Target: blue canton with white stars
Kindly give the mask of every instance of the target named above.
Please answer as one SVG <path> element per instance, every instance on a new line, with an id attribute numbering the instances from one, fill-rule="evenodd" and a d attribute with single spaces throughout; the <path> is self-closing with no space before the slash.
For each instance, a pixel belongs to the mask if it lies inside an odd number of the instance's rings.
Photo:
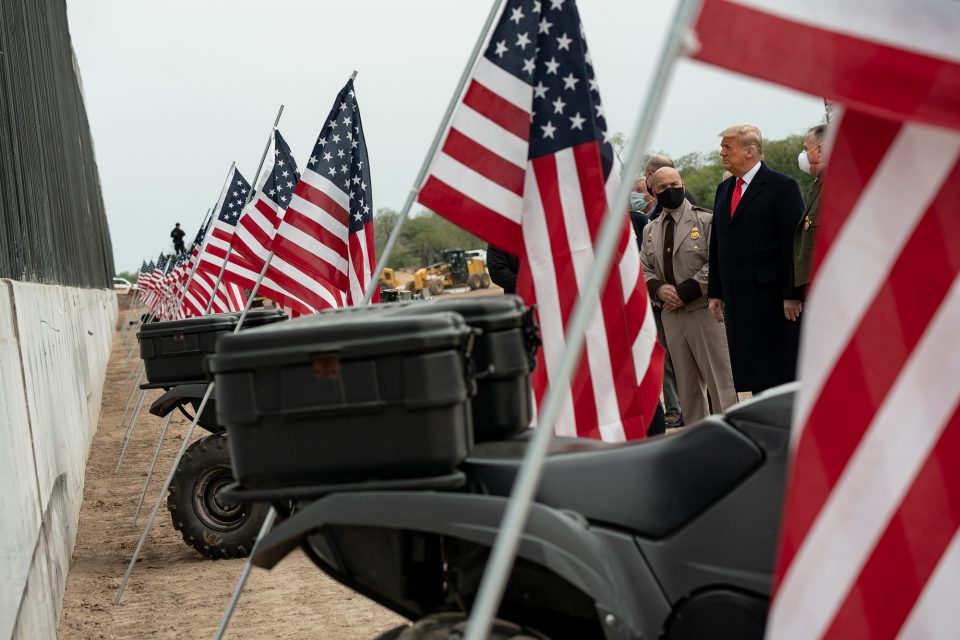
<path id="1" fill-rule="evenodd" d="M 614 157 L 591 59 L 575 3 L 571 0 L 508 0 L 499 23 L 484 54 L 487 59 L 533 87 L 529 159 L 544 156 L 577 145 L 593 141 L 599 141 L 605 177 L 609 175 Z"/>
<path id="2" fill-rule="evenodd" d="M 165 272 L 166 266 L 168 261 L 166 256 L 162 251 L 157 260 L 156 265 L 156 269 L 160 270 Z"/>
<path id="3" fill-rule="evenodd" d="M 250 190 L 250 185 L 238 169 L 235 168 L 231 177 L 231 183 L 217 216 L 218 220 L 232 226 L 236 225 L 243 208 L 247 200 Z"/>
<path id="4" fill-rule="evenodd" d="M 262 189 L 266 196 L 283 210 L 288 206 L 300 176 L 296 163 L 288 145 L 278 130 L 275 130 L 274 159 L 274 166 L 263 185 Z"/>
<path id="5" fill-rule="evenodd" d="M 326 178 L 348 197 L 350 214 L 349 234 L 363 229 L 373 218 L 372 191 L 367 150 L 352 78 L 346 84 L 338 95 L 314 148 L 308 163 L 309 169 Z"/>
<path id="6" fill-rule="evenodd" d="M 194 248 L 198 249 L 202 243 L 210 224 L 212 224 L 212 218 L 203 225 L 201 227 L 198 231 L 191 246 L 191 252 Z"/>

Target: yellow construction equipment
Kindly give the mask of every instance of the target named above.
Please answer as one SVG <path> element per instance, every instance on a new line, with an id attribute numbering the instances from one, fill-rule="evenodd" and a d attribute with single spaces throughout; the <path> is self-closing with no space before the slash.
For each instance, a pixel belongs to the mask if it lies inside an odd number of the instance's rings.
<path id="1" fill-rule="evenodd" d="M 408 290 L 415 291 L 426 289 L 433 295 L 439 295 L 447 287 L 467 285 L 472 290 L 489 287 L 491 282 L 484 263 L 481 259 L 476 257 L 467 259 L 464 249 L 448 249 L 443 252 L 444 261 L 429 265 L 416 271 L 414 275 L 414 280 L 407 284 Z"/>
<path id="2" fill-rule="evenodd" d="M 380 289 L 396 289 L 400 287 L 393 268 L 385 267 L 382 272 L 380 279 Z"/>

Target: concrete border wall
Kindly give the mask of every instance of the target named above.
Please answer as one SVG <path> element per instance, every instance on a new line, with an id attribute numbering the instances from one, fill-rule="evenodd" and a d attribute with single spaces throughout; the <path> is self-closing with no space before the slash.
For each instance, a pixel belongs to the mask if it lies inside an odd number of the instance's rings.
<path id="1" fill-rule="evenodd" d="M 56 635 L 70 559 L 75 541 L 87 456 L 98 421 L 105 375 L 117 314 L 116 295 L 111 291 L 26 283 L 0 279 L 0 568 L 0 638 L 52 638 Z"/>

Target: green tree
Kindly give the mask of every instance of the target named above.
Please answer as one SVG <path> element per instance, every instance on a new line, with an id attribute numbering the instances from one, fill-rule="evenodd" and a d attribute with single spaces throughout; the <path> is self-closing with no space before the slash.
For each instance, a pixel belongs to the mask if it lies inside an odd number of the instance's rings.
<path id="1" fill-rule="evenodd" d="M 442 250 L 454 248 L 471 249 L 486 248 L 486 243 L 475 236 L 430 211 L 422 210 L 409 216 L 398 237 L 397 242 L 388 261 L 389 266 L 396 268 L 418 268 L 442 260 Z M 378 258 L 382 253 L 385 245 L 399 218 L 398 212 L 388 209 L 379 209 L 375 218 L 375 245 Z"/>

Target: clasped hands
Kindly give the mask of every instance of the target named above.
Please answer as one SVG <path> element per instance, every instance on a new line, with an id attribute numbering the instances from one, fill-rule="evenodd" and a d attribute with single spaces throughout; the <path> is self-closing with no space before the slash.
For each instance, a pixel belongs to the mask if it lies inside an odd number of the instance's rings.
<path id="1" fill-rule="evenodd" d="M 657 296 L 663 303 L 663 309 L 666 311 L 672 311 L 684 306 L 685 304 L 678 294 L 675 285 L 663 284 L 657 291 Z"/>

